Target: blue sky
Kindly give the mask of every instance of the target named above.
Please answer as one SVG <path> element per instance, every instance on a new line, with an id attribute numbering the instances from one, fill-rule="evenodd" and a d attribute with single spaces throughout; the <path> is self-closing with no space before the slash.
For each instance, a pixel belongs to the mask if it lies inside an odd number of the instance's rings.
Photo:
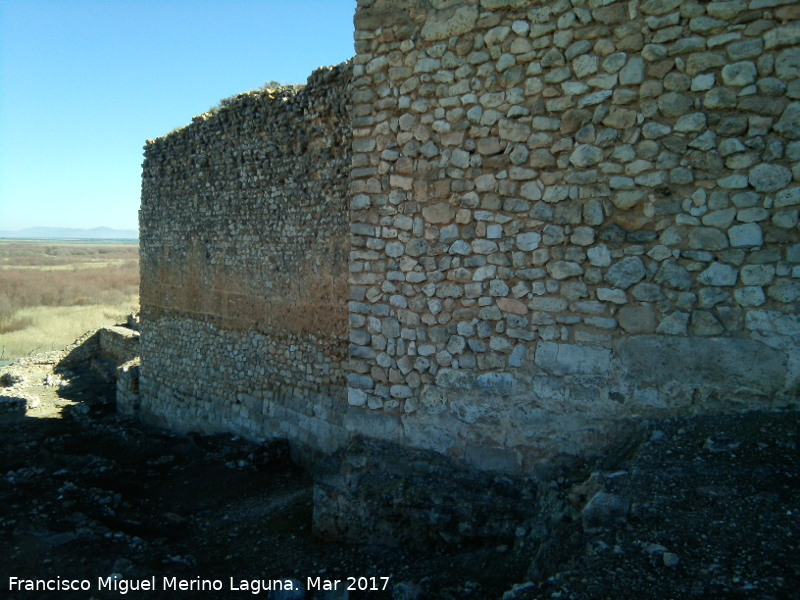
<path id="1" fill-rule="evenodd" d="M 353 0 L 0 0 L 0 230 L 15 230 L 31 226 L 137 228 L 142 152 L 145 139 L 159 137 L 187 123 L 223 98 L 260 87 L 266 82 L 303 83 L 316 67 L 339 63 L 353 56 Z"/>

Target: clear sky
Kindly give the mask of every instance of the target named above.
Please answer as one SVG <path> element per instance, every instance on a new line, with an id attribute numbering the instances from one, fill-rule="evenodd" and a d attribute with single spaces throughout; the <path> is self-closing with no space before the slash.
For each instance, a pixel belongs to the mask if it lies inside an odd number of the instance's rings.
<path id="1" fill-rule="evenodd" d="M 223 98 L 260 87 L 266 82 L 303 83 L 315 68 L 339 63 L 353 57 L 353 17 L 356 0 L 0 0 L 0 230 L 12 231 L 31 226 L 137 228 L 142 152 L 145 139 L 159 137 L 187 123 Z"/>

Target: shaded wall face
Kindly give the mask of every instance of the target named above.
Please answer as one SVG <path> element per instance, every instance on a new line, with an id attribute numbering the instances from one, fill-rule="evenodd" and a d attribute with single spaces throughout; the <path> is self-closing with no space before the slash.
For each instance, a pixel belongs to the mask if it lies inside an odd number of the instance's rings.
<path id="1" fill-rule="evenodd" d="M 523 0 L 359 0 L 353 87 L 353 151 L 350 274 L 351 372 L 349 376 L 347 427 L 370 435 L 463 457 L 481 467 L 515 470 L 554 454 L 601 446 L 621 417 L 667 413 L 680 408 L 725 408 L 797 398 L 800 279 L 798 212 L 800 197 L 800 12 L 795 1 L 773 0 L 696 3 L 677 0 L 538 2 Z"/>
<path id="2" fill-rule="evenodd" d="M 349 66 L 317 71 L 301 91 L 244 94 L 216 113 L 195 118 L 192 124 L 146 146 L 141 210 L 142 286 L 142 411 L 152 419 L 182 429 L 234 430 L 255 437 L 290 437 L 316 449 L 336 446 L 344 401 L 344 365 L 346 357 L 348 228 L 347 203 L 350 163 Z"/>

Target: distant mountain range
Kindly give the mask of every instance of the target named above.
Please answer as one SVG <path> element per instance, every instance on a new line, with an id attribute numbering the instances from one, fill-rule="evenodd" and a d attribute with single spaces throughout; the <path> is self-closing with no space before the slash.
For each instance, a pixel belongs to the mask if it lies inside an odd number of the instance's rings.
<path id="1" fill-rule="evenodd" d="M 0 238 L 23 239 L 138 239 L 138 231 L 127 229 L 116 229 L 105 227 L 98 227 L 89 229 L 73 228 L 45 227 L 31 227 L 15 231 L 0 231 Z"/>

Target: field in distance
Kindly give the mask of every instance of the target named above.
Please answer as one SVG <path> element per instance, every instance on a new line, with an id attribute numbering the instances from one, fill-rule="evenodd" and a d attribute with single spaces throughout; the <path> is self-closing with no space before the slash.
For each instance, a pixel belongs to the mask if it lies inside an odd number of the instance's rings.
<path id="1" fill-rule="evenodd" d="M 100 327 L 123 322 L 128 314 L 138 311 L 139 268 L 138 243 L 133 241 L 0 240 L 0 361 L 11 361 L 35 353 L 62 349 L 86 332 Z"/>

